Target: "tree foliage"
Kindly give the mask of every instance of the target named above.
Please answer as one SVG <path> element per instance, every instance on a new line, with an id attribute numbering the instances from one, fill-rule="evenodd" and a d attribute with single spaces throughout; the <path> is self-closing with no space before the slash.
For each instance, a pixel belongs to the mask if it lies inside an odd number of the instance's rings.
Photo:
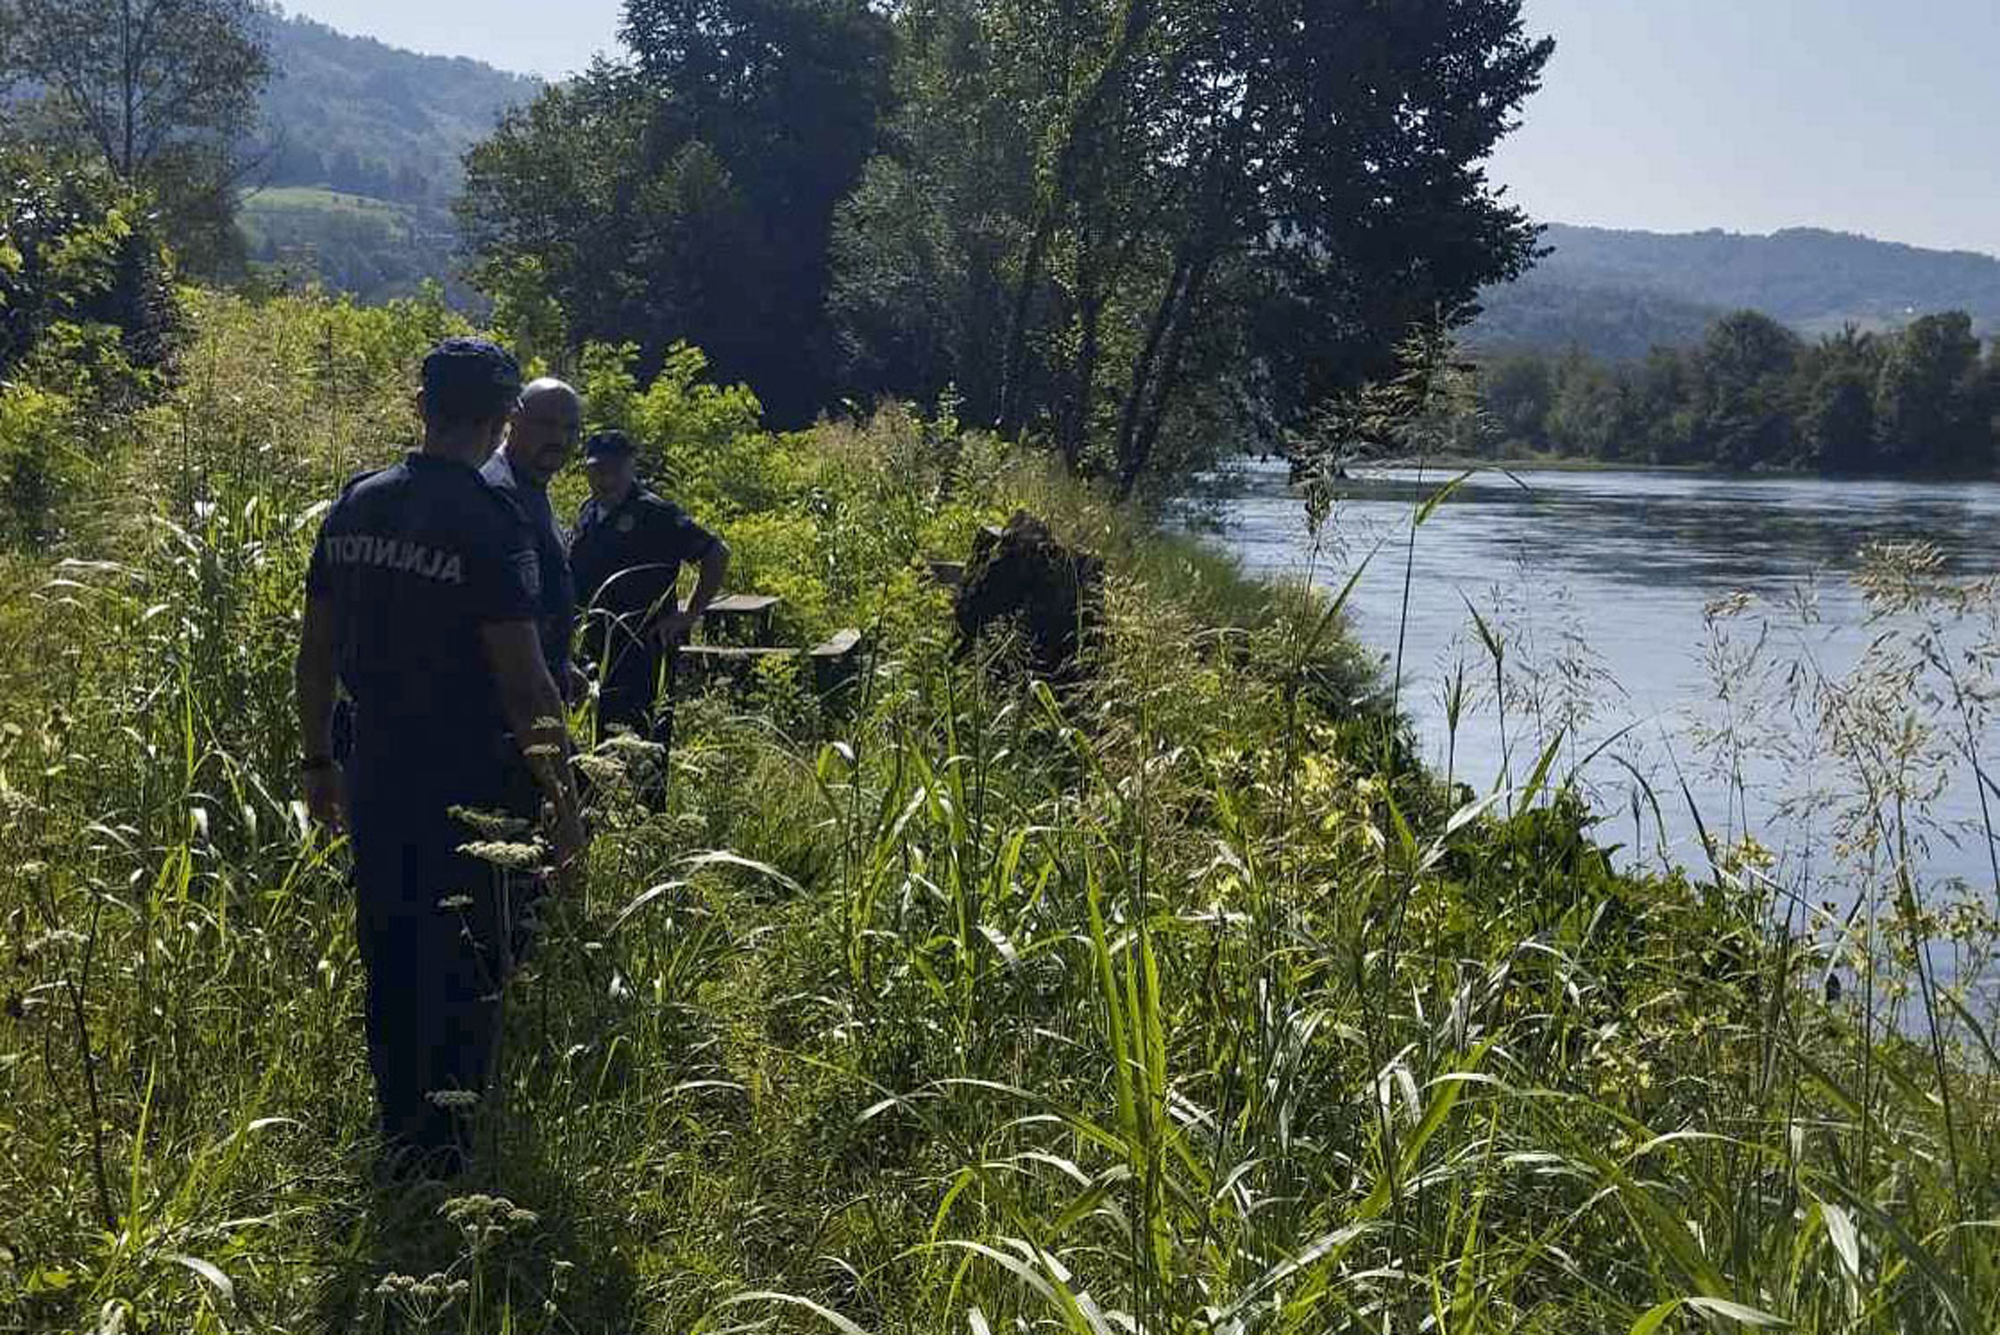
<path id="1" fill-rule="evenodd" d="M 968 418 L 1048 435 L 1075 468 L 1108 474 L 1126 491 L 1253 429 L 1276 430 L 1381 371 L 1411 326 L 1466 316 L 1479 286 L 1518 274 L 1531 256 L 1535 228 L 1488 185 L 1480 168 L 1535 88 L 1553 44 L 1525 35 L 1518 0 L 1440 0 L 1400 7 L 1355 0 L 1069 0 L 906 0 L 884 15 L 857 0 L 628 0 L 621 34 L 629 51 L 516 114 L 470 156 L 462 218 L 477 255 L 496 272 L 535 258 L 579 339 L 636 339 L 649 366 L 678 338 L 704 346 L 722 378 L 747 380 L 779 420 L 802 420 L 832 397 L 958 397 Z"/>
<path id="2" fill-rule="evenodd" d="M 1533 227 L 1488 188 L 1479 168 L 1536 84 L 1552 46 L 1524 36 L 1517 3 L 1497 0 L 1398 7 L 1289 0 L 1127 0 L 1048 7 L 1015 0 L 928 0 L 903 12 L 903 108 L 890 152 L 925 187 L 966 263 L 939 267 L 966 276 L 957 300 L 928 303 L 991 311 L 985 327 L 959 330 L 960 356 L 890 377 L 897 384 L 948 374 L 963 387 L 970 413 L 1010 428 L 1043 427 L 1073 465 L 1106 470 L 1127 490 L 1147 471 L 1246 430 L 1297 421 L 1391 365 L 1395 346 L 1413 326 L 1464 315 L 1479 284 L 1518 274 L 1531 253 Z M 837 277 L 837 292 L 872 299 L 834 310 L 860 372 L 899 361 L 874 299 L 891 287 L 862 271 Z M 865 242 L 869 222 L 854 200 L 843 261 L 899 265 L 907 250 Z"/>
<path id="3" fill-rule="evenodd" d="M 12 378 L 33 360 L 43 341 L 60 325 L 110 327 L 130 362 L 146 369 L 162 365 L 171 349 L 177 320 L 165 251 L 143 216 L 140 199 L 101 170 L 87 166 L 58 167 L 20 150 L 0 152 L 0 382 Z"/>
<path id="4" fill-rule="evenodd" d="M 1810 345 L 1767 316 L 1746 310 L 1718 320 L 1694 349 L 1656 348 L 1643 363 L 1605 363 L 1576 350 L 1554 357 L 1529 352 L 1490 356 L 1484 361 L 1481 394 L 1490 422 L 1486 446 L 1613 460 L 1716 466 L 1729 469 L 1808 468 L 1832 474 L 1877 473 L 1983 477 L 1993 473 L 2000 426 L 2000 344 L 1985 359 L 1965 312 L 1925 315 L 1895 333 L 1873 334 L 1850 327 Z"/>
<path id="5" fill-rule="evenodd" d="M 145 402 L 176 343 L 179 323 L 165 254 L 135 194 L 94 163 L 58 168 L 17 148 L 0 151 L 0 549 L 46 546 L 62 535 L 64 502 L 81 489 L 80 477 L 97 444 L 122 428 L 126 411 Z"/>
<path id="6" fill-rule="evenodd" d="M 891 72 L 889 24 L 860 0 L 632 0 L 621 33 L 630 53 L 624 62 L 604 62 L 504 118 L 496 134 L 470 152 L 460 218 L 484 274 L 515 272 L 519 260 L 534 259 L 569 320 L 574 339 L 637 343 L 643 370 L 655 370 L 676 341 L 702 346 L 720 378 L 749 382 L 779 422 L 807 421 L 830 397 L 831 341 L 823 314 L 833 213 L 873 149 Z"/>
<path id="7" fill-rule="evenodd" d="M 259 28 L 261 10 L 253 0 L 0 0 L 0 84 L 25 85 L 29 93 L 9 116 L 17 127 L 72 153 L 97 159 L 120 180 L 152 191 L 183 258 L 198 270 L 220 270 L 239 257 L 233 194 L 241 145 L 257 121 L 258 99 L 271 69 Z"/>

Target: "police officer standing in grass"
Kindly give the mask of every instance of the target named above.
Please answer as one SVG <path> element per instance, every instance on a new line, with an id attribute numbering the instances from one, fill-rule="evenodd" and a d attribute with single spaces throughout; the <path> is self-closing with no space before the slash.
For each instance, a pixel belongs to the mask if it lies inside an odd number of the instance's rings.
<path id="1" fill-rule="evenodd" d="M 582 403 L 575 389 L 557 378 L 540 378 L 525 386 L 509 423 L 504 444 L 483 465 L 481 473 L 488 483 L 503 490 L 515 501 L 529 524 L 537 557 L 540 582 L 539 631 L 548 671 L 566 700 L 578 699 L 584 680 L 571 661 L 575 614 L 575 594 L 564 537 L 557 523 L 546 488 L 565 465 L 580 436 Z"/>
<path id="2" fill-rule="evenodd" d="M 539 571 L 529 527 L 513 501 L 480 478 L 521 392 L 518 367 L 506 351 L 479 339 L 447 339 L 426 356 L 422 372 L 423 447 L 393 466 L 352 480 L 325 518 L 312 558 L 296 673 L 305 797 L 315 819 L 351 831 L 358 945 L 367 971 L 366 1030 L 390 1169 L 450 1174 L 464 1163 L 453 1110 L 485 1092 L 517 896 L 495 867 L 457 851 L 479 836 L 451 813 L 458 806 L 533 818 L 547 800 L 557 877 L 568 882 L 578 874 L 585 841 L 569 776 L 562 706 L 538 640 Z M 352 753 L 344 771 L 331 755 L 331 726 L 337 682 L 355 702 Z"/>
<path id="3" fill-rule="evenodd" d="M 614 723 L 663 744 L 670 739 L 671 709 L 655 714 L 655 698 L 671 680 L 672 650 L 682 643 L 722 586 L 729 560 L 728 546 L 677 507 L 638 482 L 634 444 L 622 431 L 606 431 L 593 434 L 583 447 L 591 497 L 582 505 L 571 541 L 570 558 L 578 598 L 585 611 L 585 644 L 600 684 L 598 715 L 600 735 Z M 681 564 L 699 563 L 696 587 L 684 606 L 676 598 Z"/>

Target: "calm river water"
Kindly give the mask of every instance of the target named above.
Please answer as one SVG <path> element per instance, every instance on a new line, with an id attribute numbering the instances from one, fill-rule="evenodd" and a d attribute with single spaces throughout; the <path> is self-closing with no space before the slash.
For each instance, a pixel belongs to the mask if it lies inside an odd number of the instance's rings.
<path id="1" fill-rule="evenodd" d="M 1403 629 L 1401 702 L 1433 762 L 1485 793 L 1508 771 L 1521 784 L 1561 725 L 1563 769 L 1582 761 L 1581 781 L 1623 858 L 1705 865 L 1682 780 L 1711 833 L 1733 838 L 1747 830 L 1780 856 L 1773 874 L 1819 899 L 1868 875 L 1841 822 L 1864 778 L 1840 758 L 1842 736 L 1875 744 L 1877 731 L 1943 680 L 1932 667 L 1917 684 L 1876 682 L 1867 694 L 1849 676 L 1884 632 L 1915 632 L 1911 618 L 1873 622 L 1855 579 L 1864 544 L 1920 540 L 1937 546 L 1954 576 L 1984 576 L 2000 570 L 2000 485 L 1725 478 L 1638 472 L 1532 472 L 1475 475 L 1417 529 L 1406 619 L 1401 615 L 1411 521 L 1421 499 L 1455 472 L 1363 471 L 1337 506 L 1315 560 L 1300 502 L 1281 465 L 1247 464 L 1215 536 L 1253 570 L 1341 586 L 1358 560 L 1380 544 L 1348 605 L 1354 631 L 1389 661 Z M 1975 778 L 1953 738 L 1972 733 L 1985 756 L 2000 757 L 2000 725 L 1944 712 L 1954 725 L 1933 735 L 1904 769 L 1929 794 L 1930 820 L 1913 822 L 1927 883 L 1959 878 L 1992 906 L 1995 880 Z M 1993 647 L 1994 627 L 1983 618 L 1959 619 L 1943 634 L 1960 677 L 1973 669 L 1965 654 Z M 1483 615 L 1505 642 L 1506 745 L 1490 659 L 1467 607 Z M 1461 662 L 1470 698 L 1452 738 L 1443 697 Z M 1832 724 L 1811 706 L 1815 678 L 1843 683 Z M 1647 780 L 1660 808 L 1657 818 L 1633 771 Z M 1715 736 L 1733 718 L 1734 747 Z M 1877 652 L 1899 652 L 1906 641 L 1890 639 Z"/>

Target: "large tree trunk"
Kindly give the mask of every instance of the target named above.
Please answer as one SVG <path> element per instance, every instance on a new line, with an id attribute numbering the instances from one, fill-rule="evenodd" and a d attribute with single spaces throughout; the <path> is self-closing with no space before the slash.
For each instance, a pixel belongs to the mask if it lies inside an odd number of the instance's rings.
<path id="1" fill-rule="evenodd" d="M 1217 256 L 1217 248 L 1212 244 L 1193 266 L 1183 286 L 1179 307 L 1171 324 L 1149 411 L 1143 412 L 1128 453 L 1120 458 L 1118 495 L 1128 497 L 1149 464 L 1174 397 L 1180 386 L 1180 370 L 1188 332 Z"/>
<path id="2" fill-rule="evenodd" d="M 1124 402 L 1116 451 L 1122 474 L 1125 460 L 1131 457 L 1138 433 L 1143 403 L 1149 391 L 1160 353 L 1180 302 L 1180 294 L 1188 276 L 1190 266 L 1184 249 L 1177 251 L 1174 269 L 1149 324 L 1146 340 L 1132 371 Z"/>
<path id="3" fill-rule="evenodd" d="M 1038 206 L 1036 224 L 1017 285 L 1009 327 L 1006 356 L 1003 361 L 999 429 L 1005 436 L 1017 435 L 1024 420 L 1024 387 L 1022 383 L 1025 368 L 1028 324 L 1033 295 L 1057 221 L 1056 208 L 1046 202 Z"/>
<path id="4" fill-rule="evenodd" d="M 1178 383 L 1187 330 L 1224 241 L 1231 197 L 1230 178 L 1244 143 L 1244 118 L 1240 115 L 1217 140 L 1203 164 L 1200 196 L 1195 212 L 1176 249 L 1175 267 L 1149 327 L 1147 340 L 1134 367 L 1125 400 L 1117 446 L 1118 490 L 1128 496 L 1149 463 Z"/>
<path id="5" fill-rule="evenodd" d="M 1106 282 L 1098 272 L 1093 232 L 1086 225 L 1079 237 L 1076 280 L 1078 315 L 1078 343 L 1069 396 L 1060 432 L 1060 445 L 1067 466 L 1074 472 L 1081 466 L 1088 437 L 1101 344 L 1101 328 Z"/>

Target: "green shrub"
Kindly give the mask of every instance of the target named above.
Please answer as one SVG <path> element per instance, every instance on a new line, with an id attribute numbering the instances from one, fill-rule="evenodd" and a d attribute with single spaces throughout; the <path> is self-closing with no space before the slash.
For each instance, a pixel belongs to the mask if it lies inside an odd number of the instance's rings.
<path id="1" fill-rule="evenodd" d="M 0 546 L 34 547 L 46 543 L 53 534 L 57 509 L 77 469 L 73 459 L 75 424 L 71 401 L 62 395 L 25 385 L 0 387 Z"/>

